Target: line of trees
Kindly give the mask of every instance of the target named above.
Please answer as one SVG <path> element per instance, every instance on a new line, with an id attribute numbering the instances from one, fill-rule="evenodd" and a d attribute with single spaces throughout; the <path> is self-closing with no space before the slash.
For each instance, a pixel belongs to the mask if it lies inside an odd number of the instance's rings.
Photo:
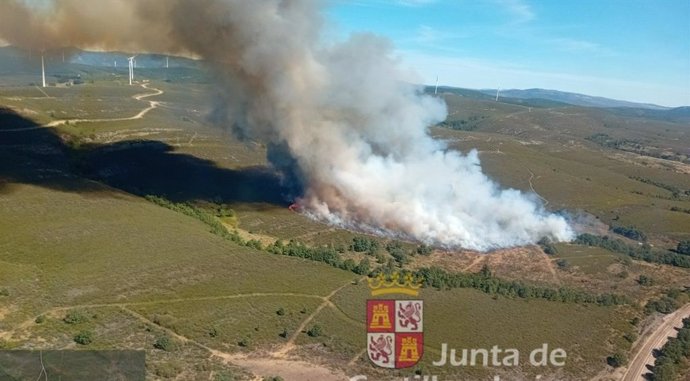
<path id="1" fill-rule="evenodd" d="M 371 270 L 371 266 L 369 258 L 364 258 L 357 263 L 352 259 L 343 260 L 341 256 L 333 246 L 323 246 L 311 247 L 297 241 L 292 240 L 285 244 L 279 240 L 274 243 L 266 247 L 266 251 L 275 254 L 302 258 L 314 261 L 323 262 L 332 266 L 361 275 L 369 274 Z"/>
<path id="2" fill-rule="evenodd" d="M 646 241 L 647 237 L 645 233 L 637 228 L 633 226 L 615 226 L 610 229 L 615 233 L 636 241 Z"/>
<path id="3" fill-rule="evenodd" d="M 670 338 L 664 346 L 660 349 L 649 379 L 652 381 L 672 381 L 677 380 L 687 371 L 690 358 L 690 318 L 685 318 L 676 338 Z"/>
<path id="4" fill-rule="evenodd" d="M 517 297 L 528 299 L 545 299 L 551 301 L 579 303 L 589 303 L 606 306 L 627 304 L 631 301 L 624 296 L 609 293 L 596 295 L 580 290 L 565 287 L 555 288 L 527 284 L 522 282 L 501 279 L 494 276 L 489 269 L 485 267 L 478 273 L 451 273 L 437 267 L 417 269 L 413 274 L 422 279 L 425 286 L 433 287 L 439 289 L 466 288 L 476 289 L 491 295 L 498 295 L 513 298 Z"/>
<path id="5" fill-rule="evenodd" d="M 648 314 L 653 312 L 657 312 L 665 314 L 668 314 L 676 310 L 689 301 L 690 301 L 690 290 L 669 289 L 665 294 L 658 298 L 649 301 L 645 306 L 645 312 Z"/>
<path id="6" fill-rule="evenodd" d="M 631 246 L 619 239 L 612 239 L 607 236 L 600 236 L 584 233 L 577 237 L 574 243 L 589 246 L 600 247 L 610 251 L 627 255 L 634 259 L 642 260 L 647 262 L 654 263 L 665 264 L 678 267 L 686 268 L 690 268 L 690 256 L 676 253 L 667 250 L 657 249 L 653 249 L 650 245 L 646 244 L 638 246 Z"/>
<path id="7" fill-rule="evenodd" d="M 252 247 L 256 246 L 256 242 L 252 241 L 244 241 L 239 235 L 237 231 L 229 232 L 221 222 L 214 216 L 194 206 L 187 203 L 176 203 L 155 195 L 146 195 L 145 199 L 158 205 L 177 212 L 181 213 L 199 220 L 210 227 L 210 232 L 245 246 L 249 242 Z"/>
<path id="8" fill-rule="evenodd" d="M 664 183 L 654 180 L 637 176 L 631 176 L 628 178 L 638 181 L 664 189 L 672 193 L 672 198 L 679 199 L 684 196 L 690 196 L 690 189 L 685 191 L 673 185 L 668 184 Z"/>

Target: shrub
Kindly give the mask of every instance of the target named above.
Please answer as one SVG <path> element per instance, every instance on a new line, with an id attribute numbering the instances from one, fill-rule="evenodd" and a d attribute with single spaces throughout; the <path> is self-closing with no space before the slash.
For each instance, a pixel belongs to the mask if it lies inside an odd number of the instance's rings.
<path id="1" fill-rule="evenodd" d="M 173 340 L 168 336 L 166 335 L 162 335 L 164 336 L 159 336 L 154 342 L 153 347 L 154 345 L 154 348 L 169 352 L 174 350 L 175 348 L 175 344 Z"/>
<path id="2" fill-rule="evenodd" d="M 310 328 L 307 332 L 307 334 L 311 337 L 318 337 L 322 335 L 322 329 L 320 325 L 316 324 Z"/>
<path id="3" fill-rule="evenodd" d="M 550 239 L 546 237 L 545 237 L 541 239 L 536 243 L 542 248 L 543 252 L 549 255 L 553 255 L 558 254 L 556 247 L 555 247 Z"/>
<path id="4" fill-rule="evenodd" d="M 286 313 L 285 309 L 282 307 L 280 307 L 276 312 L 276 314 L 280 316 L 284 316 Z"/>
<path id="5" fill-rule="evenodd" d="M 93 334 L 89 331 L 82 331 L 77 334 L 73 338 L 76 343 L 82 345 L 87 345 L 93 342 Z"/>
<path id="6" fill-rule="evenodd" d="M 568 269 L 570 266 L 569 262 L 567 260 L 563 259 L 558 259 L 556 262 L 557 265 L 559 269 L 564 270 Z"/>
<path id="7" fill-rule="evenodd" d="M 349 258 L 343 262 L 341 267 L 343 270 L 352 271 L 357 267 L 357 265 L 353 259 Z"/>
<path id="8" fill-rule="evenodd" d="M 664 314 L 668 314 L 676 310 L 678 307 L 677 303 L 673 299 L 666 297 L 661 298 L 661 299 L 648 302 L 645 307 L 645 312 L 650 313 L 655 311 Z"/>
<path id="9" fill-rule="evenodd" d="M 635 339 L 636 341 L 638 337 L 636 333 L 634 332 L 630 332 L 625 334 L 624 333 L 623 337 L 625 340 L 631 343 L 635 342 Z"/>
<path id="10" fill-rule="evenodd" d="M 638 278 L 637 282 L 642 286 L 650 286 L 654 284 L 654 282 L 652 278 L 648 276 L 644 275 L 640 275 Z"/>
<path id="11" fill-rule="evenodd" d="M 35 323 L 40 324 L 44 323 L 46 319 L 44 315 L 40 315 L 35 319 Z"/>
<path id="12" fill-rule="evenodd" d="M 690 240 L 683 240 L 678 243 L 676 251 L 680 254 L 686 255 L 690 255 Z"/>
<path id="13" fill-rule="evenodd" d="M 164 378 L 174 378 L 179 375 L 179 374 L 183 369 L 182 365 L 175 363 L 163 363 L 161 364 L 157 364 L 154 371 L 155 375 Z"/>
<path id="14" fill-rule="evenodd" d="M 420 244 L 416 249 L 417 254 L 422 255 L 429 255 L 432 253 L 433 249 L 425 244 Z"/>
<path id="15" fill-rule="evenodd" d="M 1 289 L 0 290 L 0 296 L 9 296 L 10 294 L 8 289 L 7 288 L 3 288 Z"/>
<path id="16" fill-rule="evenodd" d="M 63 319 L 64 322 L 68 324 L 79 324 L 88 321 L 88 316 L 87 318 L 86 314 L 81 311 L 75 310 L 70 310 Z"/>
<path id="17" fill-rule="evenodd" d="M 245 337 L 238 341 L 238 345 L 241 347 L 247 347 L 251 344 L 251 340 L 249 337 Z"/>
<path id="18" fill-rule="evenodd" d="M 209 336 L 213 338 L 217 337 L 219 333 L 216 327 L 211 327 L 208 332 Z"/>
<path id="19" fill-rule="evenodd" d="M 354 269 L 353 271 L 357 274 L 361 275 L 365 275 L 369 273 L 371 268 L 370 262 L 368 258 L 363 258 L 359 263 Z"/>
<path id="20" fill-rule="evenodd" d="M 377 251 L 378 247 L 378 242 L 372 239 L 367 238 L 365 237 L 357 236 L 353 238 L 353 242 L 351 246 L 351 250 L 357 252 L 366 252 L 371 255 Z"/>
<path id="21" fill-rule="evenodd" d="M 232 373 L 231 373 L 224 371 L 223 372 L 217 373 L 214 378 L 214 381 L 232 381 L 235 379 Z"/>
<path id="22" fill-rule="evenodd" d="M 616 352 L 616 353 L 606 358 L 608 365 L 613 366 L 611 367 L 617 368 L 623 366 L 627 364 L 627 357 L 624 353 L 620 352 Z"/>

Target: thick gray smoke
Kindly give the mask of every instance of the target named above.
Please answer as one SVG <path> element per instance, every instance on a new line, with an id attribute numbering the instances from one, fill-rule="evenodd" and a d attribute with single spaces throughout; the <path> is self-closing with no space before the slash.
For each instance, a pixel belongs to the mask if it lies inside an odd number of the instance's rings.
<path id="1" fill-rule="evenodd" d="M 447 109 L 441 100 L 419 93 L 419 89 L 403 82 L 403 73 L 392 57 L 389 42 L 370 35 L 357 35 L 344 42 L 324 41 L 321 37 L 324 22 L 320 14 L 321 4 L 313 1 L 181 0 L 153 1 L 123 0 L 44 0 L 38 8 L 18 0 L 0 1 L 0 37 L 15 45 L 37 49 L 64 46 L 198 55 L 215 68 L 225 95 L 223 114 L 229 124 L 249 137 L 274 145 L 290 156 L 305 190 L 298 202 L 305 213 L 330 223 L 410 238 L 450 247 L 457 246 L 481 250 L 532 243 L 545 236 L 559 241 L 572 239 L 573 233 L 564 218 L 544 211 L 534 198 L 515 190 L 503 190 L 482 173 L 475 150 L 466 155 L 446 150 L 442 143 L 431 138 L 425 128 L 445 118 Z"/>

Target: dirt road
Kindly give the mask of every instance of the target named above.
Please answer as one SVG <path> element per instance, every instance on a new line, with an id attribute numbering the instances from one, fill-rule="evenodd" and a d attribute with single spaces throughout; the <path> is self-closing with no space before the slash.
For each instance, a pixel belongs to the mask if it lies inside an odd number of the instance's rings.
<path id="1" fill-rule="evenodd" d="M 677 333 L 676 328 L 682 327 L 682 320 L 690 315 L 690 304 L 687 304 L 676 311 L 664 317 L 661 325 L 648 335 L 643 341 L 641 345 L 632 358 L 627 369 L 622 378 L 622 381 L 645 381 L 643 375 L 649 372 L 646 366 L 654 364 L 654 359 L 653 353 L 655 349 L 660 349 L 667 341 L 670 336 L 675 337 Z"/>
<path id="2" fill-rule="evenodd" d="M 126 121 L 139 119 L 143 118 L 146 114 L 160 105 L 160 102 L 148 100 L 149 105 L 133 116 L 116 118 L 105 118 L 83 119 L 68 119 L 56 120 L 43 125 L 39 125 L 32 127 L 8 129 L 1 129 L 0 132 L 21 132 L 49 127 L 54 127 L 70 123 L 74 124 L 79 123 L 108 122 Z M 141 101 L 145 98 L 160 95 L 165 92 L 157 88 L 149 87 L 147 83 L 146 83 L 141 85 L 144 89 L 155 91 L 151 93 L 136 94 L 131 97 L 137 101 Z"/>
<path id="3" fill-rule="evenodd" d="M 127 121 L 132 120 L 141 119 L 150 111 L 158 107 L 161 102 L 148 100 L 149 106 L 145 108 L 134 116 L 127 117 L 113 118 L 78 119 L 72 119 L 56 120 L 45 125 L 48 127 L 53 127 L 69 123 L 75 124 L 78 123 L 105 122 Z M 137 101 L 141 101 L 145 98 L 160 95 L 165 92 L 156 88 L 150 87 L 145 83 L 140 86 L 146 89 L 155 91 L 152 93 L 137 94 L 131 97 Z"/>

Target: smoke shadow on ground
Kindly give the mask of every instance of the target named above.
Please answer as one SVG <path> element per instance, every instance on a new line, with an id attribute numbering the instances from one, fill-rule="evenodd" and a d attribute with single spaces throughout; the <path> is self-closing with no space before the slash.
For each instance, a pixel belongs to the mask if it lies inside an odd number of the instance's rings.
<path id="1" fill-rule="evenodd" d="M 83 144 L 58 136 L 56 129 L 43 127 L 9 109 L 0 107 L 0 193 L 12 192 L 10 183 L 31 184 L 63 191 L 107 194 L 100 183 L 137 195 L 152 194 L 162 196 L 177 202 L 201 200 L 230 203 L 267 203 L 285 206 L 290 204 L 284 195 L 289 191 L 281 185 L 280 176 L 269 167 L 250 167 L 239 169 L 219 168 L 214 162 L 189 155 L 174 152 L 174 147 L 159 141 L 149 140 L 123 141 L 110 144 Z"/>

